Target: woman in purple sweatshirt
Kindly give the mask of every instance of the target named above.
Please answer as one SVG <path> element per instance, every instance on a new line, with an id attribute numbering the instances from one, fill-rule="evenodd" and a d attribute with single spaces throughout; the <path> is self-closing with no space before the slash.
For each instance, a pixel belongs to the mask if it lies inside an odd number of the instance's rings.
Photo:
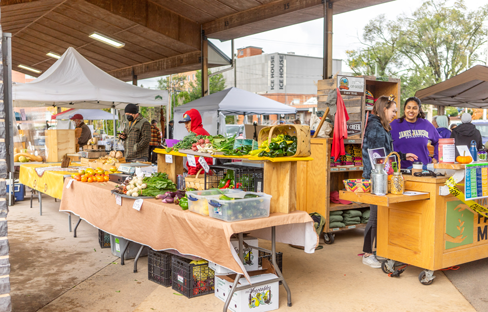
<path id="1" fill-rule="evenodd" d="M 391 123 L 391 132 L 394 148 L 395 151 L 399 151 L 403 153 L 412 153 L 418 156 L 418 160 L 424 164 L 424 166 L 432 162 L 436 163 L 438 159 L 438 141 L 440 137 L 439 134 L 435 128 L 429 121 L 425 119 L 425 113 L 422 111 L 421 102 L 417 97 L 410 97 L 405 101 L 404 110 L 404 115 Z M 434 147 L 434 160 L 429 156 L 429 152 L 427 147 L 429 140 Z M 413 162 L 406 160 L 402 160 L 401 165 L 402 168 L 407 168 L 412 167 Z"/>

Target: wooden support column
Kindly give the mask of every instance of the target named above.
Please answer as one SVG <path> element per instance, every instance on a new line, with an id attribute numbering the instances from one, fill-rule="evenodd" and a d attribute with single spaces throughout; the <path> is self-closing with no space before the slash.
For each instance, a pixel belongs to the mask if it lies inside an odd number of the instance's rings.
<path id="1" fill-rule="evenodd" d="M 172 156 L 172 161 L 171 163 L 167 163 L 165 158 L 166 154 L 158 154 L 157 163 L 158 168 L 158 172 L 162 172 L 168 174 L 168 179 L 169 179 L 176 184 L 177 184 L 177 176 L 183 174 L 183 157 L 181 156 Z"/>
<path id="2" fill-rule="evenodd" d="M 445 106 L 439 106 L 441 105 L 437 106 L 438 114 L 437 112 L 438 117 L 440 115 L 445 115 Z"/>
<path id="3" fill-rule="evenodd" d="M 324 35 L 323 42 L 324 40 L 323 55 L 323 79 L 327 79 L 331 78 L 333 74 L 332 71 L 332 39 L 333 3 L 329 0 L 324 1 Z"/>
<path id="4" fill-rule="evenodd" d="M 136 86 L 137 86 L 137 76 L 134 71 L 133 69 L 132 72 L 132 84 Z"/>
<path id="5" fill-rule="evenodd" d="M 208 66 L 208 40 L 206 36 L 202 32 L 202 46 L 201 55 L 202 55 L 201 59 L 202 65 L 202 73 L 201 77 L 202 81 L 201 86 L 202 84 L 202 97 L 209 95 L 209 87 Z"/>

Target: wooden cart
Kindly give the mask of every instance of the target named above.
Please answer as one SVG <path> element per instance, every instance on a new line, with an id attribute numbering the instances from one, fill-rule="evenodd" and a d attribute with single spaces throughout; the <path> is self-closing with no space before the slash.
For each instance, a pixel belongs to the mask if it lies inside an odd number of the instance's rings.
<path id="1" fill-rule="evenodd" d="M 472 212 L 468 207 L 452 195 L 440 196 L 440 188 L 445 185 L 446 177 L 421 177 L 405 176 L 405 190 L 427 193 L 419 196 L 396 195 L 378 196 L 369 193 L 365 194 L 341 191 L 340 198 L 342 199 L 378 205 L 377 246 L 377 255 L 388 259 L 382 262 L 382 268 L 385 273 L 401 273 L 396 266 L 398 262 L 416 266 L 424 269 L 419 276 L 419 280 L 422 284 L 429 285 L 433 283 L 435 276 L 433 271 L 488 257 L 488 219 Z"/>

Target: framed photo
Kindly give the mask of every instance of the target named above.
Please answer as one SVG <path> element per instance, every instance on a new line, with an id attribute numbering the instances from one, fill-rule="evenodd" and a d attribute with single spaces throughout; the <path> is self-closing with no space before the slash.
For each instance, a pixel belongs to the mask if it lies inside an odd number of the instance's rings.
<path id="1" fill-rule="evenodd" d="M 373 169 L 375 164 L 384 162 L 386 157 L 386 152 L 385 148 L 378 148 L 374 149 L 368 149 L 368 152 L 371 164 Z M 393 174 L 393 168 L 392 164 L 393 162 L 397 162 L 397 156 L 393 155 L 389 157 L 388 161 L 385 165 L 385 171 L 389 174 L 387 175 Z"/>

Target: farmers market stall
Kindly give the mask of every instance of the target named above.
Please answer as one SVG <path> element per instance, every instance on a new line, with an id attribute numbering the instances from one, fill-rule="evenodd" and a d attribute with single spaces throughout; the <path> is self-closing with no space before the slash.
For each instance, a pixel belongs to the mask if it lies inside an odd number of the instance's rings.
<path id="1" fill-rule="evenodd" d="M 230 291 L 226 291 L 224 311 L 226 311 L 235 292 L 271 283 L 282 282 L 288 294 L 288 305 L 291 305 L 291 294 L 280 270 L 282 262 L 278 261 L 275 248 L 277 241 L 304 247 L 305 252 L 313 253 L 319 241 L 312 218 L 305 211 L 297 211 L 296 162 L 309 160 L 310 131 L 308 126 L 289 125 L 264 128 L 260 134 L 259 142 L 218 136 L 199 137 L 191 134 L 186 138 L 195 150 L 178 149 L 183 143 L 166 150 L 158 150 L 158 173 L 131 175 L 122 175 L 120 182 L 86 183 L 86 175 L 91 178 L 91 173 L 68 179 L 64 183 L 60 211 L 77 214 L 81 218 L 74 230 L 76 238 L 76 229 L 81 219 L 116 238 L 127 242 L 120 255 L 122 265 L 129 245 L 140 244 L 134 263 L 136 270 L 137 260 L 146 245 L 154 251 L 176 250 L 184 255 L 196 256 L 210 261 L 217 272 L 227 271 L 237 273 L 231 278 Z M 190 159 L 196 156 L 248 160 L 252 160 L 254 164 L 203 167 L 203 180 L 186 175 L 184 184 L 178 183 L 179 175 L 183 174 L 183 157 Z M 266 273 L 249 267 L 250 249 L 269 254 L 273 267 L 262 266 L 268 273 L 275 272 L 276 276 L 270 280 L 258 282 L 252 276 Z M 245 242 L 244 232 L 259 238 L 271 240 L 272 251 Z M 208 294 L 207 280 L 202 282 L 203 287 L 193 289 L 194 294 Z M 180 282 L 173 277 L 173 289 L 185 294 L 184 290 L 179 288 Z M 250 283 L 244 286 L 237 283 L 243 276 Z M 232 234 L 237 234 L 237 244 L 231 243 Z M 199 186 L 197 190 L 190 190 L 190 182 Z M 109 181 L 119 176 L 110 174 Z M 194 146 L 196 141 L 199 145 L 199 149 Z M 255 166 L 256 161 L 263 166 Z"/>

